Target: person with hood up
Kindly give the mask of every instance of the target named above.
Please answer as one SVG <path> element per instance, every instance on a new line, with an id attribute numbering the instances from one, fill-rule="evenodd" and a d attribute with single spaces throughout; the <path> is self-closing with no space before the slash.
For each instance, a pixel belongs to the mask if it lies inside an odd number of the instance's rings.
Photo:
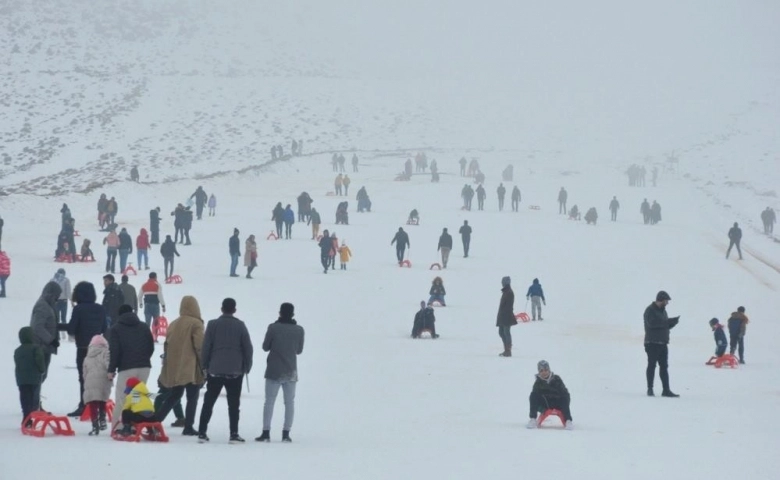
<path id="1" fill-rule="evenodd" d="M 326 228 L 323 233 L 323 235 L 319 242 L 320 254 L 321 259 L 321 263 L 324 269 L 324 273 L 327 275 L 330 264 L 330 253 L 333 247 L 332 241 L 329 234 L 329 232 Z"/>
<path id="2" fill-rule="evenodd" d="M 132 254 L 133 244 L 131 237 L 125 228 L 122 228 L 118 236 L 120 242 L 118 250 L 120 262 L 120 272 L 124 273 L 127 263 L 128 254 Z"/>
<path id="3" fill-rule="evenodd" d="M 613 198 L 610 202 L 609 207 L 609 209 L 611 213 L 611 221 L 615 222 L 617 219 L 617 213 L 620 207 L 619 201 L 617 200 L 616 196 L 613 196 Z"/>
<path id="4" fill-rule="evenodd" d="M 262 346 L 263 350 L 268 353 L 265 375 L 265 402 L 263 414 L 263 430 L 261 436 L 254 440 L 259 441 L 270 442 L 270 431 L 275 403 L 280 387 L 283 392 L 285 408 L 285 415 L 282 432 L 282 442 L 292 442 L 289 434 L 294 420 L 294 405 L 295 393 L 298 379 L 297 364 L 297 356 L 303 352 L 305 331 L 294 319 L 294 305 L 290 303 L 281 303 L 278 320 L 269 325 Z"/>
<path id="5" fill-rule="evenodd" d="M 538 320 L 542 321 L 542 304 L 546 305 L 546 301 L 543 290 L 538 278 L 534 278 L 532 284 L 528 289 L 526 298 L 531 300 L 532 306 L 532 320 L 534 321 Z"/>
<path id="6" fill-rule="evenodd" d="M 67 324 L 68 304 L 71 299 L 72 290 L 70 280 L 66 277 L 66 272 L 63 268 L 59 268 L 55 274 L 52 280 L 60 286 L 62 290 L 60 296 L 55 305 L 55 310 L 58 316 L 59 323 L 63 324 Z M 61 334 L 61 340 L 67 340 L 67 332 L 63 331 Z"/>
<path id="7" fill-rule="evenodd" d="M 64 228 L 63 229 L 69 224 L 71 219 L 72 219 L 72 215 L 70 210 L 66 203 L 63 203 L 63 205 L 60 211 L 61 213 L 61 228 Z"/>
<path id="8" fill-rule="evenodd" d="M 448 232 L 448 228 L 443 228 L 442 234 L 439 239 L 437 250 L 441 251 L 442 264 L 442 268 L 447 268 L 449 256 L 453 243 L 452 236 Z"/>
<path id="9" fill-rule="evenodd" d="M 715 357 L 720 357 L 724 355 L 728 346 L 728 343 L 725 332 L 723 330 L 722 326 L 717 318 L 712 318 L 709 323 L 714 335 L 714 339 L 716 344 Z"/>
<path id="10" fill-rule="evenodd" d="M 217 200 L 214 194 L 211 194 L 208 201 L 209 215 L 210 216 L 215 216 L 215 211 L 217 204 Z"/>
<path id="11" fill-rule="evenodd" d="M 514 185 L 514 187 L 511 194 L 511 198 L 512 208 L 513 212 L 518 212 L 519 208 L 519 204 L 521 200 L 521 193 L 518 187 Z"/>
<path id="12" fill-rule="evenodd" d="M 292 209 L 290 204 L 287 204 L 283 214 L 283 220 L 285 227 L 285 239 L 291 239 L 291 232 L 292 226 L 295 222 L 295 214 Z"/>
<path id="13" fill-rule="evenodd" d="M 503 211 L 504 201 L 506 190 L 502 183 L 500 183 L 498 188 L 497 189 L 498 203 L 499 207 L 499 211 Z"/>
<path id="14" fill-rule="evenodd" d="M 138 297 L 135 288 L 129 283 L 129 279 L 128 275 L 122 275 L 121 280 L 119 287 L 122 292 L 123 296 L 123 303 L 131 306 L 133 310 L 133 313 L 138 313 Z"/>
<path id="15" fill-rule="evenodd" d="M 103 239 L 103 244 L 107 246 L 106 273 L 115 273 L 116 259 L 118 250 L 120 246 L 120 239 L 115 230 L 111 229 L 108 235 Z"/>
<path id="16" fill-rule="evenodd" d="M 124 385 L 129 379 L 134 377 L 144 381 L 148 380 L 151 367 L 151 358 L 154 353 L 154 341 L 149 327 L 138 318 L 126 304 L 120 308 L 120 315 L 116 324 L 108 331 L 107 338 L 109 345 L 110 359 L 108 369 L 108 378 L 112 380 L 116 379 L 116 386 Z M 113 412 L 112 427 L 112 432 L 123 418 L 121 413 L 124 409 L 125 396 L 121 388 L 116 388 L 115 399 L 115 407 Z"/>
<path id="17" fill-rule="evenodd" d="M 352 253 L 350 249 L 346 244 L 346 240 L 342 240 L 341 246 L 338 247 L 338 251 L 340 259 L 340 270 L 347 270 L 347 265 L 350 260 Z"/>
<path id="18" fill-rule="evenodd" d="M 230 270 L 229 277 L 237 277 L 239 276 L 236 271 L 238 264 L 238 260 L 241 255 L 240 248 L 239 230 L 235 227 L 233 233 L 229 240 L 229 254 L 231 258 Z"/>
<path id="19" fill-rule="evenodd" d="M 170 411 L 178 404 L 185 393 L 187 398 L 183 436 L 193 436 L 197 435 L 194 424 L 200 390 L 205 382 L 201 361 L 201 352 L 204 336 L 204 324 L 197 299 L 192 296 L 184 296 L 181 301 L 179 317 L 169 325 L 165 341 L 162 368 L 158 381 L 161 386 L 169 390 L 168 396 L 156 413 L 155 421 L 163 422 Z"/>
<path id="20" fill-rule="evenodd" d="M 104 307 L 96 302 L 97 298 L 96 292 L 93 284 L 88 282 L 78 282 L 73 291 L 73 300 L 76 304 L 72 313 L 67 332 L 74 340 L 76 345 L 76 363 L 79 379 L 79 402 L 75 411 L 67 416 L 78 417 L 83 413 L 85 404 L 83 400 L 85 385 L 85 380 L 83 368 L 84 361 L 87 356 L 90 343 L 95 336 L 105 334 L 107 330 L 107 313 Z M 102 375 L 106 376 L 107 369 L 103 368 Z"/>
<path id="21" fill-rule="evenodd" d="M 735 245 L 739 255 L 739 259 L 742 260 L 743 259 L 740 246 L 742 235 L 742 231 L 739 227 L 738 223 L 734 221 L 733 227 L 729 229 L 728 233 L 728 237 L 730 242 L 726 254 L 726 259 L 728 259 L 731 251 Z"/>
<path id="22" fill-rule="evenodd" d="M 284 214 L 285 210 L 282 206 L 282 202 L 278 202 L 272 211 L 272 218 L 271 220 L 275 222 L 277 238 L 282 239 L 282 228 L 284 221 Z"/>
<path id="23" fill-rule="evenodd" d="M 110 397 L 112 382 L 107 375 L 110 358 L 107 340 L 101 335 L 95 335 L 89 342 L 87 353 L 83 363 L 83 371 L 84 385 L 82 397 L 83 404 L 89 408 L 92 425 L 92 429 L 88 435 L 92 436 L 99 435 L 100 431 L 107 430 L 106 413 L 106 404 Z"/>
<path id="24" fill-rule="evenodd" d="M 440 337 L 436 332 L 435 325 L 435 316 L 433 308 L 424 301 L 420 301 L 420 310 L 415 315 L 411 334 L 411 338 L 416 339 L 420 338 L 422 333 L 426 330 L 430 331 L 432 340 Z"/>
<path id="25" fill-rule="evenodd" d="M 514 312 L 514 293 L 510 286 L 511 280 L 509 276 L 504 276 L 501 281 L 502 287 L 502 294 L 499 306 L 496 325 L 499 328 L 498 332 L 504 344 L 504 351 L 498 356 L 507 357 L 512 357 L 512 346 L 511 327 L 517 324 Z"/>
<path id="26" fill-rule="evenodd" d="M 109 325 L 113 326 L 116 322 L 119 316 L 119 308 L 126 303 L 123 292 L 115 282 L 115 276 L 108 274 L 103 277 L 104 288 L 102 304 L 105 309 L 108 319 Z"/>
<path id="27" fill-rule="evenodd" d="M 159 225 L 161 220 L 160 215 L 160 207 L 156 207 L 155 209 L 150 210 L 150 230 L 151 238 L 149 244 L 159 244 Z"/>
<path id="28" fill-rule="evenodd" d="M 60 344 L 58 331 L 61 331 L 67 327 L 58 323 L 55 308 L 55 304 L 61 293 L 61 288 L 56 282 L 50 281 L 44 287 L 41 295 L 34 305 L 31 316 L 30 326 L 33 331 L 33 342 L 42 348 L 44 355 L 44 361 L 45 367 L 41 381 L 41 385 L 46 380 L 51 359 L 52 354 L 56 355 Z M 40 388 L 38 394 L 40 396 Z"/>
<path id="29" fill-rule="evenodd" d="M 745 314 L 745 307 L 741 306 L 736 310 L 738 311 L 732 313 L 728 321 L 728 325 L 730 340 L 730 352 L 733 356 L 738 350 L 740 364 L 745 364 L 744 357 L 744 336 L 746 332 L 746 327 L 749 321 L 748 317 Z"/>
<path id="30" fill-rule="evenodd" d="M 257 244 L 255 239 L 255 235 L 250 235 L 247 239 L 245 243 L 245 247 L 244 264 L 247 270 L 246 278 L 250 279 L 254 278 L 251 275 L 252 271 L 257 267 Z"/>
<path id="31" fill-rule="evenodd" d="M 20 344 L 14 351 L 15 377 L 19 393 L 20 402 L 24 421 L 30 413 L 40 409 L 40 388 L 46 369 L 43 350 L 40 345 L 36 344 L 33 338 L 33 331 L 31 327 L 27 326 L 21 328 L 18 333 Z M 25 427 L 31 426 L 32 421 L 27 423 Z"/>
<path id="32" fill-rule="evenodd" d="M 443 285 L 443 281 L 441 277 L 437 276 L 433 281 L 429 293 L 430 296 L 428 302 L 428 306 L 430 306 L 435 302 L 439 302 L 442 306 L 446 306 L 445 299 L 446 291 Z"/>
<path id="33" fill-rule="evenodd" d="M 168 280 L 173 275 L 174 269 L 174 256 L 180 256 L 176 248 L 176 245 L 170 235 L 166 235 L 166 239 L 161 246 L 160 252 L 164 260 L 165 279 Z"/>
<path id="34" fill-rule="evenodd" d="M 141 228 L 140 232 L 136 239 L 137 264 L 139 270 L 142 269 L 149 270 L 148 261 L 148 251 L 151 246 L 146 228 Z"/>
<path id="35" fill-rule="evenodd" d="M 404 259 L 406 247 L 410 247 L 410 243 L 408 234 L 404 231 L 402 227 L 400 227 L 391 242 L 391 245 L 396 244 L 396 250 L 397 260 L 400 267 Z"/>
<path id="36" fill-rule="evenodd" d="M 540 360 L 537 365 L 538 372 L 536 376 L 532 391 L 529 397 L 530 410 L 527 428 L 532 429 L 538 427 L 537 417 L 537 413 L 542 413 L 548 409 L 555 409 L 559 410 L 563 413 L 565 421 L 565 430 L 573 430 L 573 424 L 570 409 L 570 395 L 564 383 L 560 377 L 552 372 L 547 361 Z"/>
<path id="37" fill-rule="evenodd" d="M 0 250 L 0 298 L 6 298 L 6 280 L 10 277 L 11 273 L 11 263 L 10 259 L 5 251 Z"/>

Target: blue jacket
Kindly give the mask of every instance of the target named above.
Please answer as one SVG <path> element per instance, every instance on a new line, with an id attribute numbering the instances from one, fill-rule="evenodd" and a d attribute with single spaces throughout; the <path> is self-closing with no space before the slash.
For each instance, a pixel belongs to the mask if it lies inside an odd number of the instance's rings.
<path id="1" fill-rule="evenodd" d="M 541 284 L 539 283 L 538 279 L 534 279 L 533 284 L 529 288 L 527 292 L 527 297 L 538 296 L 542 298 L 546 302 Z"/>
<path id="2" fill-rule="evenodd" d="M 283 219 L 284 223 L 291 224 L 295 223 L 295 214 L 291 207 L 289 207 L 284 210 Z"/>
<path id="3" fill-rule="evenodd" d="M 716 356 L 720 356 L 724 354 L 728 344 L 726 335 L 721 325 L 717 324 L 715 329 L 713 330 L 714 338 L 716 345 Z"/>

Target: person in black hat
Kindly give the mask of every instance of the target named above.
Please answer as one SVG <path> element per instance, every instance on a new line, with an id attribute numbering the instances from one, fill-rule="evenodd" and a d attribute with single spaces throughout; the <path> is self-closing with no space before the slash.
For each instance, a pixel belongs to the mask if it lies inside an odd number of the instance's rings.
<path id="1" fill-rule="evenodd" d="M 679 397 L 679 395 L 672 392 L 669 386 L 668 363 L 668 348 L 670 329 L 677 325 L 680 316 L 669 319 L 666 311 L 666 307 L 671 299 L 668 293 L 664 291 L 659 291 L 654 302 L 647 307 L 644 313 L 644 327 L 645 331 L 644 346 L 647 357 L 647 367 L 646 371 L 647 383 L 647 396 L 654 396 L 653 388 L 656 364 L 659 366 L 659 375 L 661 379 L 663 388 L 662 397 Z"/>
<path id="2" fill-rule="evenodd" d="M 720 357 L 724 355 L 728 344 L 725 332 L 723 330 L 722 326 L 717 318 L 713 318 L 708 322 L 713 332 L 716 345 L 715 357 Z"/>

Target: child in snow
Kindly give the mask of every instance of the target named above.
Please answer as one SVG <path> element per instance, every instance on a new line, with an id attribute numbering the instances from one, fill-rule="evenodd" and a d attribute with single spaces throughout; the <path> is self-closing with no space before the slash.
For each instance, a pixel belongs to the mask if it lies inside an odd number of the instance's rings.
<path id="1" fill-rule="evenodd" d="M 579 220 L 581 219 L 581 215 L 576 204 L 570 209 L 569 214 L 569 219 L 572 220 Z"/>
<path id="2" fill-rule="evenodd" d="M 109 349 L 107 340 L 101 335 L 96 335 L 91 338 L 86 357 L 83 363 L 83 371 L 84 385 L 83 402 L 90 410 L 92 429 L 89 436 L 98 435 L 101 430 L 106 430 L 107 426 L 106 419 L 106 403 L 110 397 L 112 382 L 107 375 L 109 363 Z"/>
<path id="3" fill-rule="evenodd" d="M 81 261 L 95 261 L 94 255 L 90 247 L 92 242 L 88 239 L 84 239 L 80 252 L 81 254 Z"/>
<path id="4" fill-rule="evenodd" d="M 338 251 L 340 258 L 340 270 L 347 270 L 347 265 L 352 255 L 351 251 L 347 245 L 345 240 L 342 240 L 342 244 Z"/>
<path id="5" fill-rule="evenodd" d="M 712 318 L 709 322 L 714 335 L 716 346 L 715 356 L 720 357 L 725 354 L 726 349 L 728 344 L 725 332 L 723 330 L 722 326 L 717 318 Z"/>
<path id="6" fill-rule="evenodd" d="M 210 216 L 215 216 L 215 211 L 217 202 L 216 198 L 214 194 L 211 194 L 211 195 L 208 201 L 209 215 Z"/>
<path id="7" fill-rule="evenodd" d="M 528 428 L 535 428 L 538 426 L 537 421 L 537 414 L 548 409 L 559 409 L 564 415 L 565 421 L 565 428 L 570 431 L 573 427 L 570 409 L 570 395 L 562 379 L 557 375 L 553 374 L 547 361 L 542 360 L 537 365 L 538 373 L 529 398 L 530 408 Z"/>
<path id="8" fill-rule="evenodd" d="M 415 314 L 412 333 L 411 332 L 411 337 L 415 339 L 420 338 L 421 334 L 426 330 L 430 331 L 432 339 L 440 338 L 435 329 L 435 317 L 433 309 L 423 301 L 420 301 L 420 310 Z"/>
<path id="9" fill-rule="evenodd" d="M 429 292 L 430 296 L 427 305 L 431 306 L 435 301 L 440 303 L 442 306 L 446 306 L 444 298 L 446 294 L 442 278 L 437 276 L 433 281 Z"/>
<path id="10" fill-rule="evenodd" d="M 20 400 L 23 416 L 23 420 L 31 413 L 39 409 L 40 403 L 40 388 L 45 370 L 44 353 L 42 348 L 33 342 L 33 329 L 28 326 L 20 328 L 19 333 L 20 346 L 14 351 L 15 372 L 16 382 L 19 390 Z M 28 422 L 27 427 L 32 422 Z"/>
<path id="11" fill-rule="evenodd" d="M 329 253 L 329 265 L 331 270 L 335 269 L 335 257 L 339 250 L 339 239 L 334 231 L 330 236 L 330 238 L 332 243 L 332 247 Z"/>
<path id="12" fill-rule="evenodd" d="M 124 391 L 126 396 L 121 414 L 121 420 L 123 427 L 119 434 L 123 436 L 127 436 L 132 434 L 132 426 L 137 423 L 149 422 L 154 421 L 154 405 L 151 399 L 152 395 L 149 391 L 145 383 L 136 377 L 130 377 L 126 383 L 126 387 Z"/>
<path id="13" fill-rule="evenodd" d="M 542 304 L 546 305 L 546 301 L 543 290 L 538 278 L 534 278 L 531 286 L 529 286 L 527 293 L 526 298 L 531 300 L 532 304 L 532 320 L 537 321 L 537 313 L 539 321 L 543 320 L 542 315 Z"/>

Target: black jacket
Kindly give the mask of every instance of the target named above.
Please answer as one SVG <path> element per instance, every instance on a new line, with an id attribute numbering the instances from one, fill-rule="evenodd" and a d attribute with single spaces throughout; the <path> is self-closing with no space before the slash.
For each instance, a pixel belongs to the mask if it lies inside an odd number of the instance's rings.
<path id="1" fill-rule="evenodd" d="M 391 242 L 391 245 L 396 243 L 396 248 L 403 249 L 410 245 L 408 234 L 404 231 L 398 231 Z"/>
<path id="2" fill-rule="evenodd" d="M 117 322 L 108 332 L 108 338 L 110 357 L 108 372 L 122 371 L 134 368 L 151 368 L 150 360 L 154 352 L 154 342 L 150 328 L 133 313 L 124 313 Z"/>
<path id="3" fill-rule="evenodd" d="M 150 211 L 150 230 L 157 230 L 159 229 L 160 219 L 159 212 L 155 209 L 154 209 Z"/>
<path id="4" fill-rule="evenodd" d="M 735 242 L 739 242 L 741 240 L 742 236 L 742 230 L 738 227 L 733 227 L 729 230 L 728 235 L 729 239 Z"/>
<path id="5" fill-rule="evenodd" d="M 124 249 L 129 250 L 129 253 L 132 253 L 133 249 L 133 244 L 131 236 L 127 232 L 127 231 L 123 229 L 118 236 L 120 242 L 119 249 Z"/>
<path id="6" fill-rule="evenodd" d="M 679 317 L 668 318 L 665 308 L 657 306 L 656 302 L 652 302 L 646 309 L 644 313 L 644 325 L 645 331 L 644 344 L 668 344 L 670 335 L 669 332 L 679 321 Z"/>
<path id="7" fill-rule="evenodd" d="M 448 233 L 444 233 L 440 236 L 438 245 L 437 250 L 441 249 L 443 247 L 447 248 L 452 249 L 453 241 L 452 236 Z"/>
<path id="8" fill-rule="evenodd" d="M 550 372 L 550 377 L 546 380 L 537 375 L 533 388 L 533 392 L 547 397 L 554 396 L 570 401 L 570 395 L 564 383 L 560 377 Z"/>
<path id="9" fill-rule="evenodd" d="M 423 330 L 428 329 L 435 330 L 435 316 L 433 308 L 427 307 L 419 310 L 415 315 L 413 326 L 411 334 L 413 338 L 419 337 Z"/>
<path id="10" fill-rule="evenodd" d="M 92 284 L 87 282 L 80 282 L 75 287 L 73 293 L 73 300 L 78 304 L 73 308 L 70 321 L 68 325 L 68 334 L 75 337 L 76 344 L 77 348 L 87 348 L 93 336 L 106 333 L 107 327 L 107 314 L 105 308 L 101 305 L 96 303 L 96 293 Z"/>
<path id="11" fill-rule="evenodd" d="M 512 326 L 517 324 L 513 308 L 514 302 L 514 294 L 512 288 L 508 286 L 503 288 L 502 289 L 502 294 L 498 311 L 496 326 Z"/>
<path id="12" fill-rule="evenodd" d="M 166 240 L 161 246 L 160 251 L 163 258 L 173 258 L 173 255 L 180 256 L 176 248 L 176 244 L 171 240 Z"/>
<path id="13" fill-rule="evenodd" d="M 333 248 L 333 243 L 332 238 L 328 235 L 324 235 L 319 242 L 319 246 L 321 250 L 321 256 L 328 256 Z"/>
<path id="14" fill-rule="evenodd" d="M 460 227 L 459 232 L 463 238 L 470 238 L 472 231 L 472 227 L 468 225 L 464 225 Z"/>
<path id="15" fill-rule="evenodd" d="M 235 234 L 229 238 L 229 251 L 230 255 L 241 255 L 240 250 L 240 242 L 239 238 L 237 234 Z"/>
<path id="16" fill-rule="evenodd" d="M 118 284 L 112 283 L 105 288 L 102 304 L 110 320 L 112 327 L 118 319 L 119 315 L 118 311 L 121 306 L 125 303 L 124 296 Z"/>

